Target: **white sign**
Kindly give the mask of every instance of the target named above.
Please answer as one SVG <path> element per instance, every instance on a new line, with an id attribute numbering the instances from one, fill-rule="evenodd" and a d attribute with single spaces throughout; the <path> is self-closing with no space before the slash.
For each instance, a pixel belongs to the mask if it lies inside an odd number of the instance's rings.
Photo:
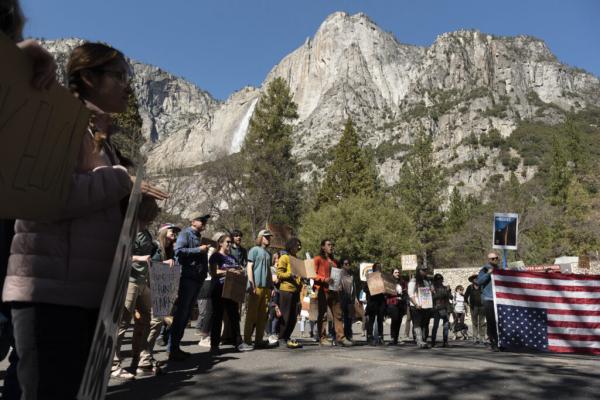
<path id="1" fill-rule="evenodd" d="M 360 263 L 359 268 L 360 280 L 364 282 L 367 282 L 367 278 L 368 274 L 372 272 L 374 263 L 370 263 L 362 262 L 364 263 Z"/>
<path id="2" fill-rule="evenodd" d="M 150 283 L 152 303 L 152 314 L 158 318 L 170 315 L 172 307 L 178 293 L 179 283 L 181 272 L 181 266 L 177 264 L 170 266 L 169 264 L 161 262 L 152 262 L 150 269 Z"/>
<path id="3" fill-rule="evenodd" d="M 418 264 L 417 261 L 417 256 L 413 254 L 414 255 L 402 255 L 401 257 L 401 261 L 402 271 L 415 271 Z"/>
<path id="4" fill-rule="evenodd" d="M 332 269 L 331 267 L 331 272 L 330 277 L 333 281 L 329 286 L 329 290 L 334 291 L 339 291 L 341 288 L 341 277 L 342 269 L 333 267 Z"/>
<path id="5" fill-rule="evenodd" d="M 518 214 L 512 213 L 494 213 L 493 230 L 493 248 L 498 249 L 517 250 L 518 226 Z"/>

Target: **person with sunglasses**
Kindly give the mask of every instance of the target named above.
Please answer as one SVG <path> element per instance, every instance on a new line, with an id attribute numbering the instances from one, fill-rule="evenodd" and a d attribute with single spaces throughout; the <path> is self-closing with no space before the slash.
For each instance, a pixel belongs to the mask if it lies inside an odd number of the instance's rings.
<path id="1" fill-rule="evenodd" d="M 495 310 L 492 287 L 492 281 L 491 276 L 494 270 L 499 267 L 499 256 L 494 252 L 492 252 L 487 255 L 488 261 L 481 269 L 476 280 L 477 285 L 481 287 L 482 291 L 481 293 L 483 300 L 487 324 L 487 334 L 490 342 L 491 350 L 495 352 L 499 352 L 498 341 L 498 336 L 497 332 Z"/>
<path id="2" fill-rule="evenodd" d="M 212 278 L 213 285 L 212 300 L 213 309 L 211 329 L 211 353 L 218 353 L 221 340 L 222 325 L 224 312 L 226 312 L 229 319 L 235 346 L 237 351 L 246 351 L 253 350 L 252 346 L 243 343 L 240 332 L 240 320 L 239 307 L 238 303 L 230 299 L 222 297 L 223 287 L 226 273 L 229 271 L 242 274 L 243 270 L 234 257 L 230 253 L 232 242 L 231 236 L 227 234 L 221 234 L 217 241 L 218 245 L 218 251 L 211 255 L 209 262 L 210 274 Z"/>

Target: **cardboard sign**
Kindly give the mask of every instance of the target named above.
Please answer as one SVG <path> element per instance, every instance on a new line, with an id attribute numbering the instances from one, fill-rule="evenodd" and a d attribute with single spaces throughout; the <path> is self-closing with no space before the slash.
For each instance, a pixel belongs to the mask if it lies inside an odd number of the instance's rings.
<path id="1" fill-rule="evenodd" d="M 418 264 L 417 261 L 417 256 L 413 254 L 414 255 L 402 255 L 401 257 L 401 261 L 402 271 L 415 271 Z"/>
<path id="2" fill-rule="evenodd" d="M 247 283 L 247 279 L 246 275 L 242 273 L 238 273 L 231 271 L 227 271 L 225 277 L 222 294 L 222 297 L 232 300 L 238 303 L 243 303 L 245 298 Z"/>
<path id="3" fill-rule="evenodd" d="M 315 267 L 313 259 L 302 260 L 297 258 L 290 255 L 289 257 L 290 261 L 291 270 L 294 275 L 299 276 L 303 278 L 314 278 L 318 275 L 316 275 Z"/>
<path id="4" fill-rule="evenodd" d="M 143 168 L 139 167 L 136 176 L 136 180 L 130 197 L 126 214 L 122 227 L 117 248 L 99 312 L 99 315 L 92 344 L 77 397 L 80 400 L 100 400 L 105 398 L 112 363 L 115 349 L 118 326 L 121 321 L 130 273 L 132 248 L 136 233 L 138 207 L 141 200 L 141 184 L 144 174 Z"/>
<path id="5" fill-rule="evenodd" d="M 48 90 L 36 91 L 31 85 L 33 70 L 29 60 L 8 37 L 0 33 L 0 53 L 2 57 L 0 64 L 0 139 L 2 143 L 0 149 L 0 218 L 43 219 L 51 219 L 58 216 L 61 209 L 65 206 L 82 139 L 91 115 L 84 105 L 62 86 L 55 84 Z"/>
<path id="6" fill-rule="evenodd" d="M 374 263 L 360 263 L 359 268 L 360 281 L 367 282 L 367 276 L 372 272 Z"/>
<path id="7" fill-rule="evenodd" d="M 287 241 L 292 237 L 293 231 L 291 227 L 287 225 L 279 224 L 267 224 L 267 228 L 272 234 L 270 245 L 271 248 L 280 249 L 285 249 L 285 245 Z"/>
<path id="8" fill-rule="evenodd" d="M 512 213 L 494 213 L 493 230 L 493 249 L 500 249 L 517 250 L 518 225 L 518 214 Z"/>
<path id="9" fill-rule="evenodd" d="M 341 287 L 342 269 L 333 267 L 332 266 L 330 274 L 330 278 L 334 281 L 329 285 L 328 289 L 332 291 L 341 291 Z"/>
<path id="10" fill-rule="evenodd" d="M 396 282 L 392 275 L 386 273 L 378 272 L 373 272 L 368 275 L 367 280 L 368 287 L 370 292 L 371 296 L 382 294 L 396 295 Z"/>
<path id="11" fill-rule="evenodd" d="M 172 267 L 168 264 L 161 262 L 152 262 L 149 270 L 150 278 L 150 284 L 152 304 L 152 312 L 153 316 L 158 318 L 170 315 L 173 305 L 178 293 L 179 283 L 181 272 L 181 266 L 175 263 Z"/>

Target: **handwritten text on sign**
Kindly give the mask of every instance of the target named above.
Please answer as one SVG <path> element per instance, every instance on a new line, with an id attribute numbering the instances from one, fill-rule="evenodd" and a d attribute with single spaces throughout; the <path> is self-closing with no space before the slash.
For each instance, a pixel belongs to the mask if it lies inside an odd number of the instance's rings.
<path id="1" fill-rule="evenodd" d="M 152 312 L 155 317 L 164 317 L 170 315 L 173 304 L 177 296 L 181 271 L 181 266 L 176 264 L 172 267 L 165 263 L 159 262 L 152 262 L 150 269 L 150 283 L 152 303 Z"/>

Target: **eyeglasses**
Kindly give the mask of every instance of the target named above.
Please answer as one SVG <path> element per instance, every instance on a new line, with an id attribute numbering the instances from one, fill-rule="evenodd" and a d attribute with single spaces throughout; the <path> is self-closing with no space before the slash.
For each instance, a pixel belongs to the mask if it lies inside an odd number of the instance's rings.
<path id="1" fill-rule="evenodd" d="M 232 244 L 232 241 L 228 240 L 230 241 L 225 241 L 225 244 Z"/>
<path id="2" fill-rule="evenodd" d="M 490 260 L 497 260 L 500 258 L 496 257 L 492 257 L 494 258 L 490 258 Z"/>
<path id="3" fill-rule="evenodd" d="M 107 75 L 124 85 L 127 85 L 131 83 L 133 77 L 132 73 L 129 69 L 125 70 L 115 70 L 98 68 L 96 70 L 106 75 Z"/>

